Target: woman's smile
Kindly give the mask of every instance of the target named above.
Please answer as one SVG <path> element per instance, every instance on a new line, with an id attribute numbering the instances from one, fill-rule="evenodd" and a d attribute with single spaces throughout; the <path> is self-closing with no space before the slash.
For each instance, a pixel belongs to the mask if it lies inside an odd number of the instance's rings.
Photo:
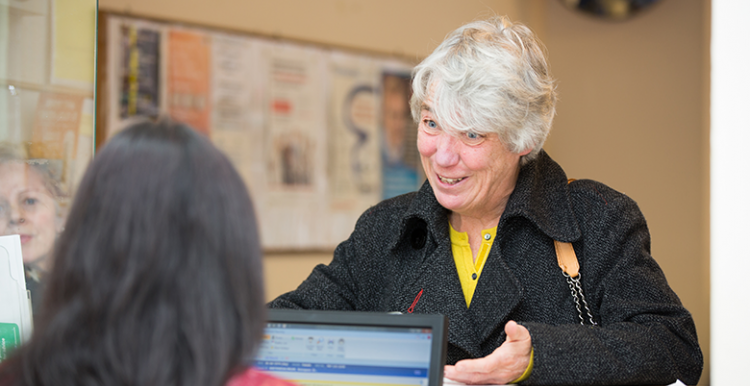
<path id="1" fill-rule="evenodd" d="M 437 176 L 440 181 L 448 185 L 454 185 L 464 180 L 467 177 L 450 178 L 442 176 L 438 174 Z"/>

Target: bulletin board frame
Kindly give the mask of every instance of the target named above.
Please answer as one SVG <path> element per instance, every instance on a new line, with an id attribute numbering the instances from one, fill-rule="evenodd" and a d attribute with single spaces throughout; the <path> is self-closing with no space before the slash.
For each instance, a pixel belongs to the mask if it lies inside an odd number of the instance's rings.
<path id="1" fill-rule="evenodd" d="M 100 10 L 98 19 L 96 148 L 138 116 L 156 117 L 164 115 L 185 123 L 207 136 L 228 156 L 246 183 L 254 202 L 264 251 L 273 253 L 296 252 L 330 252 L 353 231 L 357 219 L 363 212 L 383 199 L 418 189 L 424 180 L 416 144 L 416 125 L 411 118 L 408 103 L 410 95 L 410 75 L 414 62 L 396 56 L 315 43 Z"/>

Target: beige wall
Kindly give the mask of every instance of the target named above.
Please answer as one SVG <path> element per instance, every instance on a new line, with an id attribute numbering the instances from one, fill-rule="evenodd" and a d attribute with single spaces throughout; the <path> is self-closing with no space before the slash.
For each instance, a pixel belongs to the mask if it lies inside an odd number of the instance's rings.
<path id="1" fill-rule="evenodd" d="M 457 0 L 453 1 L 403 0 L 182 0 L 99 0 L 100 9 L 122 12 L 174 21 L 181 21 L 222 28 L 332 45 L 360 50 L 366 50 L 414 58 L 427 56 L 447 33 L 459 26 L 480 16 L 504 13 L 514 16 L 518 14 L 518 0 Z"/>
<path id="2" fill-rule="evenodd" d="M 546 148 L 572 177 L 597 179 L 633 197 L 639 204 L 650 224 L 653 254 L 665 272 L 670 283 L 695 318 L 703 351 L 707 355 L 709 347 L 708 111 L 709 71 L 708 47 L 710 0 L 664 0 L 651 11 L 627 22 L 604 22 L 567 11 L 555 0 L 458 0 L 452 1 L 404 0 L 254 0 L 99 0 L 102 9 L 294 39 L 416 58 L 427 56 L 449 31 L 468 21 L 496 13 L 524 21 L 537 31 L 548 46 L 554 75 L 559 79 L 558 115 Z M 266 256 L 265 269 L 269 299 L 296 287 L 316 264 L 329 262 L 331 253 L 279 254 Z M 706 370 L 700 384 L 709 383 Z"/>

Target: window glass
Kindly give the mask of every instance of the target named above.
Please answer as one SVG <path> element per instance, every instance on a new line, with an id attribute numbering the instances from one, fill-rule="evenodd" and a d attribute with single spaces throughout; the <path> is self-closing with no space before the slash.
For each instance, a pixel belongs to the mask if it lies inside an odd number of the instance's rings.
<path id="1" fill-rule="evenodd" d="M 62 230 L 71 197 L 93 153 L 94 135 L 94 99 L 96 20 L 97 0 L 0 0 L 0 235 L 20 234 L 27 283 L 41 280 L 51 261 L 50 251 L 58 235 Z M 32 290 L 32 304 L 35 296 Z"/>

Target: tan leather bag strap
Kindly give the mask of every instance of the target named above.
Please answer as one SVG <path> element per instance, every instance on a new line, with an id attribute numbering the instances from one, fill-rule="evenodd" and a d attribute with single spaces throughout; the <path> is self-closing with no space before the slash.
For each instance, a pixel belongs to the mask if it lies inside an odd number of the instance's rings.
<path id="1" fill-rule="evenodd" d="M 572 244 L 555 240 L 554 243 L 559 267 L 561 268 L 571 291 L 576 307 L 581 325 L 585 325 L 583 310 L 585 310 L 589 322 L 593 327 L 598 325 L 595 321 L 584 295 L 579 272 L 580 266 Z M 569 183 L 576 179 L 569 179 L 568 182 Z"/>
<path id="2" fill-rule="evenodd" d="M 562 242 L 555 240 L 554 243 L 559 267 L 568 275 L 573 278 L 577 277 L 579 273 L 579 265 L 577 257 L 571 243 Z M 568 184 L 576 180 L 574 179 L 568 179 Z"/>
<path id="3" fill-rule="evenodd" d="M 571 243 L 560 242 L 555 240 L 554 243 L 559 267 L 569 276 L 573 278 L 577 277 L 579 274 L 579 265 L 577 257 Z"/>

